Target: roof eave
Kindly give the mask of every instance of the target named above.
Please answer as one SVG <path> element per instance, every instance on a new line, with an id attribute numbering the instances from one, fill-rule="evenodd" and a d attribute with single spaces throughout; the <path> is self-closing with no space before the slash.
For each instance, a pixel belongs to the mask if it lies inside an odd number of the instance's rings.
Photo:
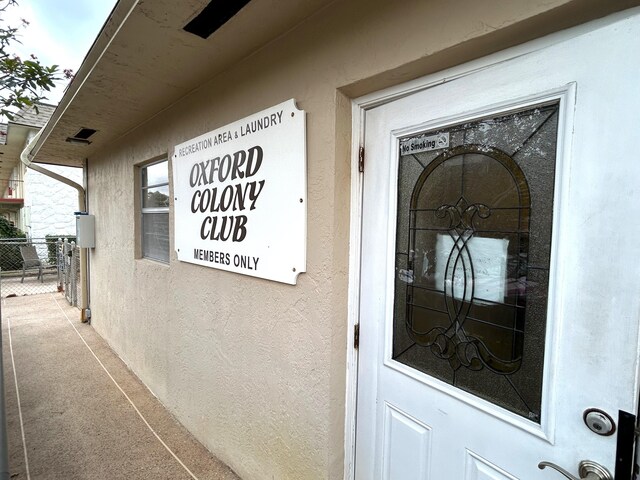
<path id="1" fill-rule="evenodd" d="M 51 163 L 44 159 L 37 159 L 38 153 L 49 137 L 57 124 L 82 87 L 93 70 L 105 53 L 115 37 L 133 11 L 139 0 L 118 0 L 112 11 L 92 45 L 72 81 L 67 88 L 62 98 L 45 126 L 39 139 L 29 153 L 29 157 L 32 161 L 40 163 Z M 78 166 L 77 162 L 67 162 L 68 166 Z"/>

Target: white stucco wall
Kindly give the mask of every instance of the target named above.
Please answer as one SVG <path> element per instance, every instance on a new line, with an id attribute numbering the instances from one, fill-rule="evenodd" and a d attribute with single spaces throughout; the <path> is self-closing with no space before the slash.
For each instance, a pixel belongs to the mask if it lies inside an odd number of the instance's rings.
<path id="1" fill-rule="evenodd" d="M 47 235 L 75 235 L 75 218 L 73 213 L 78 210 L 78 195 L 77 190 L 65 184 L 28 168 L 25 174 L 25 208 L 28 209 L 26 213 L 26 233 L 32 238 L 43 238 Z M 81 168 L 50 165 L 45 168 L 81 184 L 83 175 Z"/>
<path id="2" fill-rule="evenodd" d="M 92 324 L 136 374 L 201 442 L 246 480 L 343 479 L 349 250 L 350 194 L 350 159 L 351 126 L 350 98 L 456 64 L 535 36 L 550 23 L 542 14 L 564 1 L 503 2 L 499 0 L 448 2 L 407 1 L 401 9 L 391 2 L 359 0 L 332 4 L 287 33 L 88 158 L 89 211 L 96 216 L 96 248 L 90 251 Z M 307 272 L 292 286 L 177 261 L 173 246 L 174 209 L 170 208 L 171 258 L 168 265 L 139 258 L 139 190 L 135 182 L 136 168 L 144 162 L 173 156 L 173 146 L 290 98 L 307 114 L 308 201 Z"/>

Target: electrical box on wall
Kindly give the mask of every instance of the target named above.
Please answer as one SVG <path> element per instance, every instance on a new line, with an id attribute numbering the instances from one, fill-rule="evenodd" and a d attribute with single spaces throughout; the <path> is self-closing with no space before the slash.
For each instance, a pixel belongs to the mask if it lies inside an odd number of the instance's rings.
<path id="1" fill-rule="evenodd" d="M 82 212 L 75 212 L 76 218 L 76 245 L 82 248 L 95 248 L 95 216 Z"/>

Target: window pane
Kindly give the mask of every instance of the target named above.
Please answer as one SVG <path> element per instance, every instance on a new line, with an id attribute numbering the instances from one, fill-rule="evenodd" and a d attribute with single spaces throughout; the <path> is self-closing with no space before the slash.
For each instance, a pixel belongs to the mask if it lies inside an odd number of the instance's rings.
<path id="1" fill-rule="evenodd" d="M 559 105 L 555 104 L 453 126 L 439 132 L 424 132 L 425 137 L 447 132 L 450 139 L 449 147 L 401 155 L 399 163 L 393 353 L 395 360 L 535 421 L 540 422 L 552 218 L 555 157 Z"/>
<path id="2" fill-rule="evenodd" d="M 168 184 L 168 161 L 165 160 L 159 163 L 147 166 L 142 169 L 142 186 L 145 187 L 151 185 Z"/>
<path id="3" fill-rule="evenodd" d="M 143 257 L 162 261 L 168 263 L 169 259 L 169 217 L 168 213 L 142 213 L 142 251 Z"/>
<path id="4" fill-rule="evenodd" d="M 168 185 L 163 185 L 165 186 L 153 187 L 147 189 L 143 189 L 143 208 L 169 207 L 169 189 Z"/>

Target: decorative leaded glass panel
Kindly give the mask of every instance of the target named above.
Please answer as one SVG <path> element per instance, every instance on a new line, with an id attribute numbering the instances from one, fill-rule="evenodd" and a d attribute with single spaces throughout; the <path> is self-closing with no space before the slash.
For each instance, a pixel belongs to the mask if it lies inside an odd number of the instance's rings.
<path id="1" fill-rule="evenodd" d="M 396 360 L 535 421 L 540 422 L 554 183 L 556 142 L 559 104 L 554 103 L 419 134 L 402 140 L 399 166 L 393 356 Z"/>

